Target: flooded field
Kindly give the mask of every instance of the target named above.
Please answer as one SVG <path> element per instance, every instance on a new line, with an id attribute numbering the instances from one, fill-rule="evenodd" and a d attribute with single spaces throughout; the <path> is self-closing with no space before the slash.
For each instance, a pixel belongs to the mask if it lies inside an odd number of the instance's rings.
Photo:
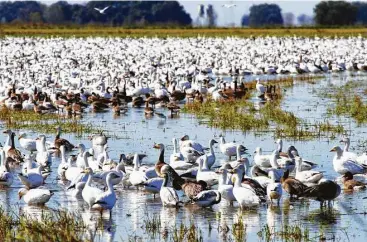
<path id="1" fill-rule="evenodd" d="M 55 209 L 63 209 L 78 214 L 88 226 L 89 231 L 84 238 L 99 241 L 237 241 L 364 241 L 367 234 L 366 219 L 367 212 L 366 205 L 367 191 L 359 191 L 348 193 L 343 192 L 335 201 L 332 211 L 321 211 L 318 202 L 310 200 L 290 201 L 288 195 L 284 192 L 279 207 L 268 204 L 262 204 L 258 208 L 241 211 L 236 203 L 232 207 L 223 199 L 220 204 L 215 205 L 211 208 L 201 208 L 191 203 L 179 208 L 168 208 L 161 205 L 160 198 L 131 187 L 126 189 L 120 185 L 116 186 L 117 201 L 110 218 L 108 211 L 104 213 L 101 221 L 99 212 L 90 212 L 84 201 L 75 199 L 57 177 L 57 172 L 51 172 L 46 181 L 45 187 L 54 191 L 54 195 L 45 207 L 28 206 L 22 200 L 18 200 L 18 189 L 23 186 L 16 177 L 10 188 L 0 190 L 0 204 L 6 212 L 22 213 L 39 218 L 43 212 L 50 213 Z M 159 152 L 153 148 L 154 143 L 163 143 L 166 147 L 165 160 L 169 162 L 169 157 L 173 150 L 171 139 L 181 137 L 186 134 L 202 144 L 206 144 L 213 138 L 219 141 L 219 136 L 224 135 L 227 141 L 234 141 L 247 147 L 249 151 L 248 160 L 253 161 L 253 151 L 260 146 L 267 154 L 277 147 L 273 142 L 278 138 L 270 126 L 268 132 L 252 131 L 225 130 L 208 127 L 204 119 L 198 119 L 193 114 L 181 112 L 177 117 L 171 118 L 168 111 L 162 107 L 155 110 L 166 115 L 147 118 L 144 114 L 144 108 L 129 108 L 127 113 L 117 116 L 110 112 L 99 113 L 87 112 L 83 114 L 82 122 L 92 123 L 97 129 L 102 129 L 107 136 L 111 137 L 108 142 L 110 158 L 117 162 L 121 153 L 143 153 L 147 155 L 142 162 L 151 166 L 158 160 Z M 334 125 L 341 124 L 345 132 L 351 139 L 351 149 L 360 154 L 366 150 L 366 127 L 348 115 L 334 116 L 329 112 L 336 104 L 327 94 L 332 94 L 331 87 L 343 86 L 349 82 L 359 82 L 358 87 L 351 89 L 351 93 L 359 93 L 365 101 L 366 75 L 334 74 L 327 74 L 322 78 L 315 79 L 314 83 L 298 81 L 291 87 L 282 88 L 281 108 L 294 114 L 301 119 L 311 122 L 322 122 L 326 120 Z M 323 171 L 325 177 L 333 180 L 340 176 L 334 171 L 332 161 L 334 153 L 329 152 L 333 146 L 340 145 L 340 134 L 325 134 L 319 137 L 306 139 L 282 137 L 286 147 L 293 144 L 302 155 L 318 164 L 318 170 Z M 75 144 L 82 143 L 89 148 L 91 144 L 86 133 L 80 137 L 73 134 L 63 134 L 63 137 Z M 215 167 L 223 164 L 226 158 L 220 152 L 218 146 L 213 146 L 217 157 Z M 52 170 L 56 171 L 60 161 L 58 157 L 52 157 Z M 40 134 L 28 130 L 21 130 L 34 138 Z M 262 105 L 257 97 L 251 97 L 250 101 L 257 105 Z M 56 134 L 47 134 L 47 140 L 53 140 Z M 4 144 L 5 136 L 0 136 L 0 142 Z M 6 129 L 3 122 L 1 128 Z M 20 130 L 14 130 L 17 134 Z"/>

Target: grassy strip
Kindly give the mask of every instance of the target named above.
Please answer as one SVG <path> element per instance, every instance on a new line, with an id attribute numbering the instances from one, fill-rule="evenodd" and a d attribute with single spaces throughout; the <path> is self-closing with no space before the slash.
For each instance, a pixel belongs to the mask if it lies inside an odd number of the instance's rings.
<path id="1" fill-rule="evenodd" d="M 74 133 L 78 136 L 82 136 L 84 134 L 97 133 L 101 130 L 90 123 L 83 123 L 76 119 L 71 119 L 66 117 L 62 117 L 56 114 L 38 114 L 32 111 L 12 111 L 4 107 L 0 107 L 0 121 L 3 121 L 7 129 L 14 129 L 16 130 L 25 129 L 43 133 L 55 133 L 56 128 L 60 126 L 65 133 Z"/>
<path id="2" fill-rule="evenodd" d="M 160 27 L 150 28 L 131 28 L 119 27 L 97 26 L 77 26 L 73 25 L 67 26 L 41 25 L 0 25 L 0 36 L 10 35 L 13 36 L 60 36 L 69 37 L 74 36 L 78 37 L 97 36 L 131 37 L 165 37 L 169 36 L 176 37 L 197 37 L 195 36 L 220 37 L 234 36 L 241 37 L 264 36 L 268 35 L 281 37 L 286 36 L 295 36 L 312 37 L 316 36 L 323 37 L 335 37 L 333 36 L 344 37 L 357 36 L 359 35 L 366 36 L 367 34 L 366 28 L 320 28 L 317 27 L 313 28 L 164 28 Z"/>

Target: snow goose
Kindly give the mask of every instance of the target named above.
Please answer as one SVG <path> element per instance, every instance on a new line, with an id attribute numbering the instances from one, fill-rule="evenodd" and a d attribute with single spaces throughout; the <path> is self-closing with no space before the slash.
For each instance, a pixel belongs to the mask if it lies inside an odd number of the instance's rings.
<path id="1" fill-rule="evenodd" d="M 134 156 L 134 168 L 132 172 L 130 173 L 129 177 L 130 183 L 134 186 L 140 185 L 145 183 L 148 179 L 148 178 L 146 175 L 146 173 L 140 170 L 139 169 L 139 160 L 137 152 Z"/>
<path id="2" fill-rule="evenodd" d="M 336 152 L 336 153 L 333 159 L 333 164 L 334 170 L 338 173 L 342 175 L 349 171 L 354 175 L 355 174 L 361 174 L 365 173 L 367 168 L 364 166 L 359 164 L 355 161 L 343 156 L 343 151 L 339 146 L 335 146 L 329 151 L 332 152 Z"/>
<path id="3" fill-rule="evenodd" d="M 167 184 L 169 184 L 170 175 L 167 172 L 165 168 L 162 169 L 163 179 L 164 179 L 159 193 L 160 193 L 160 195 L 161 201 L 163 206 L 177 206 L 181 203 L 179 200 L 179 198 L 175 190 Z"/>
<path id="4" fill-rule="evenodd" d="M 350 143 L 350 138 L 348 137 L 343 137 L 340 141 L 340 142 L 345 144 L 343 151 L 343 157 L 345 157 L 347 159 L 356 160 L 358 156 L 356 155 L 358 154 L 349 151 Z"/>
<path id="5" fill-rule="evenodd" d="M 206 163 L 207 161 L 207 155 L 202 156 L 204 157 L 199 158 L 199 166 L 196 178 L 197 181 L 203 181 L 207 183 L 210 186 L 217 184 L 218 180 L 218 176 L 215 172 L 208 170 L 203 170 L 203 163 Z"/>
<path id="6" fill-rule="evenodd" d="M 27 134 L 25 133 L 21 133 L 18 137 L 19 142 L 21 147 L 26 150 L 32 153 L 32 152 L 37 151 L 36 144 L 36 140 L 26 138 L 27 136 Z"/>
<path id="7" fill-rule="evenodd" d="M 192 140 L 190 140 L 188 135 L 184 135 L 181 139 L 180 145 L 180 149 L 182 149 L 184 147 L 191 147 L 197 151 L 203 153 L 204 151 L 204 147 L 199 143 Z"/>
<path id="8" fill-rule="evenodd" d="M 367 166 L 367 152 L 363 152 L 363 154 L 357 157 L 356 160 L 357 163 L 364 166 Z"/>
<path id="9" fill-rule="evenodd" d="M 280 183 L 276 181 L 276 179 L 275 175 L 273 171 L 269 171 L 269 176 L 272 181 L 272 182 L 267 185 L 267 196 L 271 203 L 272 205 L 273 201 L 273 200 L 277 200 L 278 207 L 279 205 L 282 194 L 282 187 Z"/>
<path id="10" fill-rule="evenodd" d="M 320 179 L 324 178 L 323 177 L 323 173 L 316 171 L 311 171 L 313 170 L 307 171 L 303 171 L 301 170 L 302 164 L 302 158 L 297 156 L 295 159 L 296 165 L 296 171 L 295 178 L 304 183 L 318 183 Z"/>
<path id="11" fill-rule="evenodd" d="M 119 163 L 115 168 L 114 170 L 108 171 L 104 171 L 97 173 L 96 172 L 93 176 L 93 180 L 102 184 L 106 186 L 108 184 L 104 183 L 106 182 L 106 178 L 109 173 L 113 173 L 114 175 L 111 181 L 112 183 L 112 185 L 116 185 L 120 183 L 121 182 L 123 178 L 125 173 L 126 173 L 124 164 L 123 163 Z"/>
<path id="12" fill-rule="evenodd" d="M 207 157 L 205 167 L 204 165 L 204 169 L 208 169 L 208 170 L 212 167 L 216 160 L 215 154 L 214 152 L 213 145 L 218 142 L 213 139 L 212 138 L 209 142 L 209 147 L 210 153 L 204 155 Z M 197 165 L 199 163 L 198 160 L 204 156 L 200 156 L 196 161 Z"/>
<path id="13" fill-rule="evenodd" d="M 96 202 L 96 198 L 100 196 L 100 195 L 104 193 L 103 191 L 96 187 L 92 187 L 92 180 L 93 170 L 89 167 L 87 167 L 84 171 L 87 175 L 88 173 L 88 178 L 83 190 L 82 193 L 83 200 L 88 204 L 90 209 L 91 209 L 95 202 Z"/>
<path id="14" fill-rule="evenodd" d="M 80 178 L 77 178 L 83 173 L 83 169 L 79 167 L 73 166 L 71 162 L 72 162 L 72 160 L 68 160 L 68 168 L 65 172 L 65 176 L 66 180 L 68 180 L 75 184 L 80 181 Z M 84 165 L 86 168 L 89 167 L 88 161 L 88 157 L 92 156 L 91 155 L 88 151 L 85 151 L 83 154 L 83 158 L 85 165 Z"/>
<path id="15" fill-rule="evenodd" d="M 257 147 L 255 151 L 254 160 L 255 164 L 259 166 L 260 167 L 272 167 L 271 163 L 270 162 L 272 156 L 270 155 L 264 155 L 263 156 L 261 147 Z"/>
<path id="16" fill-rule="evenodd" d="M 107 184 L 107 191 L 97 194 L 96 193 L 95 199 L 92 205 L 92 208 L 95 209 L 99 210 L 102 212 L 104 210 L 110 210 L 110 215 L 112 214 L 111 209 L 115 206 L 116 200 L 116 194 L 113 187 L 112 180 L 117 178 L 115 173 L 110 173 L 106 176 L 105 180 L 106 179 L 105 183 Z"/>
<path id="17" fill-rule="evenodd" d="M 178 146 L 177 148 L 178 142 L 176 138 L 172 138 L 173 148 L 174 146 L 173 152 L 170 156 L 170 164 L 175 162 L 178 161 L 183 161 L 184 159 L 183 155 L 178 151 Z"/>
<path id="18" fill-rule="evenodd" d="M 46 148 L 46 136 L 44 135 L 40 135 L 36 140 L 38 144 L 37 145 L 37 152 L 36 159 L 37 163 L 44 167 L 49 166 L 51 165 L 52 159 L 51 155 L 49 153 Z"/>
<path id="19" fill-rule="evenodd" d="M 39 188 L 33 189 L 21 188 L 18 192 L 19 199 L 23 198 L 24 202 L 28 204 L 29 205 L 35 205 L 42 206 L 50 200 L 50 199 L 54 194 L 54 193 L 47 189 L 43 189 Z"/>
<path id="20" fill-rule="evenodd" d="M 239 205 L 242 210 L 248 207 L 258 206 L 259 205 L 261 200 L 260 199 L 252 188 L 246 186 L 242 186 L 241 181 L 242 181 L 243 171 L 240 169 L 235 168 L 232 172 L 236 173 L 232 176 L 232 180 L 234 184 L 233 193 L 234 196 Z"/>
<path id="21" fill-rule="evenodd" d="M 8 187 L 12 185 L 13 181 L 13 175 L 10 171 L 8 161 L 9 163 L 8 159 L 5 158 L 5 153 L 3 149 L 0 149 L 0 163 L 2 167 L 1 166 L 0 177 L 0 185 L 2 186 L 6 186 Z"/>
<path id="22" fill-rule="evenodd" d="M 230 161 L 232 156 L 236 156 L 237 152 L 237 144 L 233 142 L 227 143 L 226 142 L 224 138 L 225 137 L 221 137 L 220 139 L 220 143 L 219 145 L 221 153 L 229 157 L 229 159 Z M 247 149 L 243 146 L 243 149 L 241 150 L 241 154 L 245 154 L 245 153 Z"/>
<path id="23" fill-rule="evenodd" d="M 60 153 L 61 161 L 58 167 L 58 174 L 59 178 L 64 180 L 65 176 L 65 173 L 68 168 L 68 165 L 65 153 L 65 148 L 66 147 L 62 146 L 60 148 Z"/>
<path id="24" fill-rule="evenodd" d="M 154 198 L 155 198 L 155 194 L 159 193 L 162 186 L 163 181 L 164 183 L 164 178 L 158 177 L 154 177 L 156 178 L 151 178 L 149 179 L 145 182 L 143 182 L 145 192 L 152 193 Z"/>
<path id="25" fill-rule="evenodd" d="M 228 170 L 232 168 L 229 163 L 225 163 L 217 172 L 220 175 L 218 183 L 218 190 L 221 194 L 222 198 L 223 198 L 228 201 L 232 205 L 235 200 L 236 202 L 236 199 L 233 194 L 233 185 L 228 184 Z"/>
<path id="26" fill-rule="evenodd" d="M 42 176 L 42 171 L 41 173 L 42 167 L 40 166 L 36 169 L 36 173 L 35 171 L 27 172 L 27 175 L 24 175 L 20 173 L 19 172 L 18 176 L 22 184 L 26 186 L 29 189 L 36 188 L 40 186 L 44 183 L 44 180 Z"/>

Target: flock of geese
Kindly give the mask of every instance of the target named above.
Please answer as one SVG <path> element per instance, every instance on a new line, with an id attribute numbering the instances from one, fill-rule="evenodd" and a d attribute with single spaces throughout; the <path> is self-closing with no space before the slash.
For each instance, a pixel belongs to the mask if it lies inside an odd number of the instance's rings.
<path id="1" fill-rule="evenodd" d="M 119 161 L 113 161 L 108 154 L 108 138 L 102 134 L 92 135 L 90 149 L 83 144 L 75 146 L 61 136 L 61 129 L 57 128 L 54 142 L 46 141 L 45 135 L 40 135 L 35 139 L 26 138 L 24 133 L 20 134 L 18 140 L 24 154 L 15 147 L 15 133 L 10 130 L 3 131 L 7 138 L 0 152 L 1 163 L 0 174 L 0 186 L 11 188 L 15 175 L 24 186 L 18 191 L 19 199 L 23 198 L 24 202 L 30 205 L 45 205 L 55 193 L 48 189 L 46 181 L 51 172 L 52 155 L 60 155 L 60 160 L 57 171 L 58 177 L 66 190 L 72 190 L 72 196 L 84 200 L 90 209 L 99 211 L 112 210 L 117 200 L 114 186 L 120 184 L 126 189 L 137 189 L 153 195 L 159 194 L 162 205 L 178 207 L 191 203 L 204 207 L 210 207 L 224 200 L 230 205 L 238 204 L 241 209 L 247 209 L 264 203 L 279 204 L 284 193 L 288 193 L 291 199 L 307 198 L 319 201 L 322 209 L 327 201 L 329 209 L 332 201 L 340 195 L 342 189 L 336 181 L 325 178 L 323 172 L 316 170 L 317 164 L 301 156 L 296 148 L 292 145 L 288 147 L 287 151 L 283 153 L 283 140 L 277 139 L 272 154 L 263 154 L 261 147 L 257 147 L 252 161 L 243 156 L 249 151 L 243 145 L 232 142 L 226 142 L 224 136 L 218 141 L 211 139 L 206 147 L 185 135 L 179 139 L 173 137 L 172 142 L 174 148 L 169 157 L 169 162 L 165 162 L 165 145 L 161 143 L 152 146 L 160 152 L 154 166 L 143 165 L 144 154 L 125 155 L 121 153 Z M 358 155 L 349 151 L 350 139 L 344 136 L 341 142 L 345 143 L 345 147 L 335 146 L 330 151 L 336 153 L 333 159 L 334 170 L 342 175 L 340 182 L 345 190 L 351 191 L 365 188 L 366 184 L 358 179 L 364 178 L 367 168 L 367 154 Z M 219 151 L 229 159 L 217 167 L 214 147 L 218 143 Z M 21 171 L 16 175 L 12 173 L 17 165 L 21 165 Z M 185 194 L 186 199 L 178 196 L 179 189 Z M 78 154 L 70 154 L 76 149 Z"/>

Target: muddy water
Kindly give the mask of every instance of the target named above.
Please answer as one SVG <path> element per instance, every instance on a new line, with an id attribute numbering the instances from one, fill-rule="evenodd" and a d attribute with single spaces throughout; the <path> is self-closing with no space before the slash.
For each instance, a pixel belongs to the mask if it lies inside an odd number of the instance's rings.
<path id="1" fill-rule="evenodd" d="M 153 195 L 138 191 L 133 188 L 125 189 L 120 186 L 116 187 L 118 199 L 111 218 L 107 212 L 103 214 L 103 231 L 94 231 L 100 215 L 94 212 L 90 212 L 83 201 L 73 198 L 70 191 L 66 191 L 66 186 L 60 183 L 56 178 L 59 159 L 55 156 L 52 167 L 54 172 L 47 178 L 46 187 L 57 191 L 45 208 L 40 208 L 25 205 L 23 201 L 18 201 L 17 190 L 22 186 L 16 178 L 11 188 L 0 191 L 0 203 L 7 211 L 22 212 L 39 217 L 42 211 L 50 211 L 57 208 L 63 208 L 73 212 L 80 213 L 84 221 L 91 227 L 87 237 L 93 237 L 98 241 L 123 241 L 132 240 L 153 241 L 172 240 L 171 234 L 167 232 L 182 223 L 190 224 L 194 222 L 205 241 L 225 240 L 232 237 L 232 225 L 240 216 L 246 227 L 246 238 L 250 241 L 259 240 L 258 233 L 266 225 L 279 231 L 284 225 L 299 225 L 304 229 L 308 229 L 311 240 L 318 240 L 321 232 L 328 240 L 343 241 L 365 241 L 367 233 L 366 218 L 363 214 L 366 210 L 366 202 L 367 192 L 362 191 L 351 194 L 342 194 L 334 203 L 335 214 L 332 218 L 320 216 L 319 203 L 312 201 L 302 201 L 290 202 L 287 195 L 284 195 L 280 207 L 274 207 L 263 204 L 256 210 L 240 212 L 238 206 L 230 207 L 225 200 L 211 209 L 201 209 L 193 205 L 188 205 L 178 209 L 162 207 L 158 196 L 154 200 Z M 117 160 L 120 153 L 132 153 L 136 152 L 148 154 L 143 163 L 152 164 L 158 159 L 158 151 L 152 148 L 154 142 L 167 144 L 166 161 L 173 150 L 171 138 L 189 134 L 191 138 L 205 144 L 212 138 L 216 138 L 224 133 L 227 141 L 234 141 L 244 144 L 251 152 L 258 146 L 269 152 L 275 148 L 273 133 L 258 135 L 251 133 L 244 133 L 236 131 L 223 131 L 200 125 L 198 120 L 194 116 L 187 114 L 180 114 L 179 118 L 170 118 L 167 112 L 167 118 L 162 118 L 155 116 L 149 119 L 144 118 L 144 110 L 130 108 L 127 114 L 115 118 L 112 113 L 102 113 L 98 114 L 86 113 L 83 118 L 91 121 L 106 130 L 108 134 L 114 137 L 109 140 L 110 156 L 113 160 Z M 341 85 L 351 78 L 347 75 L 340 76 L 327 76 L 315 84 L 299 83 L 293 87 L 286 89 L 282 105 L 284 109 L 294 112 L 300 118 L 311 120 L 324 120 L 328 101 L 317 94 L 318 90 L 328 85 Z M 303 156 L 318 163 L 318 169 L 325 172 L 326 177 L 334 179 L 338 176 L 333 169 L 332 164 L 333 154 L 328 152 L 332 146 L 339 144 L 337 139 L 323 138 L 310 141 L 293 141 L 284 138 L 285 147 L 291 144 L 295 145 Z M 350 146 L 355 147 L 358 141 L 365 140 L 366 127 L 358 127 L 351 119 L 334 117 L 330 120 L 334 123 L 342 123 L 350 133 L 352 142 Z M 144 227 L 144 221 L 155 216 L 160 218 L 160 233 L 156 234 L 148 233 Z M 90 143 L 87 137 L 79 138 L 65 133 L 64 137 L 75 143 L 84 143 L 89 147 Z M 219 147 L 215 147 L 218 165 L 226 158 L 219 152 Z M 47 135 L 48 140 L 53 140 L 54 135 Z M 29 132 L 29 136 L 34 137 L 38 134 Z M 1 136 L 0 141 L 4 143 L 5 137 Z M 156 110 L 164 114 L 166 110 Z M 259 102 L 254 97 L 253 102 Z M 282 239 L 277 236 L 276 241 Z M 226 233 L 228 227 L 230 231 Z"/>

